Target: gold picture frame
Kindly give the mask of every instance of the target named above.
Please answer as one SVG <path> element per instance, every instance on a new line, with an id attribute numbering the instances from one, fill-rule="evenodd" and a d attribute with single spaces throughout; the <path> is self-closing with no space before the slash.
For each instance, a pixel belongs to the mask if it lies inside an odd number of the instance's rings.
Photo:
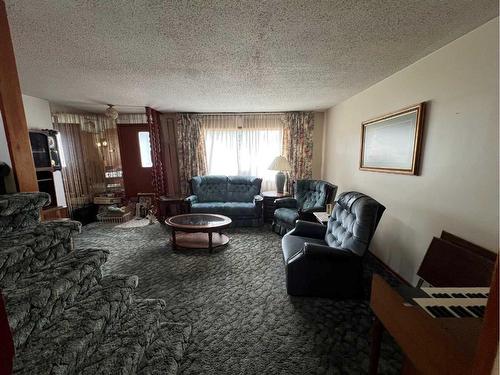
<path id="1" fill-rule="evenodd" d="M 361 123 L 361 144 L 359 169 L 365 171 L 391 173 L 413 175 L 419 175 L 420 169 L 420 165 L 425 113 L 425 102 L 417 104 L 367 121 Z"/>

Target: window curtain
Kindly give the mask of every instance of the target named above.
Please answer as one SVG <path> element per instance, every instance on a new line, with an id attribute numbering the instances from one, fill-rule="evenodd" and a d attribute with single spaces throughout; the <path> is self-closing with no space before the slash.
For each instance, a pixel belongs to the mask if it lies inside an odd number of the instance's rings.
<path id="1" fill-rule="evenodd" d="M 314 112 L 290 112 L 285 114 L 283 141 L 283 154 L 289 162 L 292 169 L 287 183 L 288 191 L 292 191 L 292 181 L 299 179 L 308 179 L 312 178 L 313 137 L 314 123 Z"/>
<path id="2" fill-rule="evenodd" d="M 93 201 L 94 194 L 106 191 L 123 191 L 123 185 L 120 153 L 116 123 L 103 115 L 87 114 L 55 113 L 53 117 L 54 121 L 54 129 L 60 132 L 60 138 L 64 161 L 62 172 L 66 198 L 70 212 Z M 133 121 L 127 117 L 127 121 Z"/>
<path id="3" fill-rule="evenodd" d="M 275 157 L 281 155 L 282 151 L 283 127 L 283 116 L 279 114 L 207 114 L 201 116 L 202 128 L 205 139 L 207 167 L 209 175 L 231 175 L 254 176 L 262 178 L 262 191 L 275 190 L 275 172 L 267 169 Z"/>
<path id="4" fill-rule="evenodd" d="M 187 196 L 190 192 L 189 181 L 194 176 L 207 174 L 207 169 L 204 138 L 202 133 L 201 122 L 201 116 L 194 114 L 178 114 L 176 131 L 177 131 L 178 152 L 179 174 L 181 193 Z"/>
<path id="5" fill-rule="evenodd" d="M 64 159 L 64 163 L 62 166 L 62 173 L 65 190 L 66 199 L 69 211 L 71 212 L 75 209 L 92 202 L 93 195 L 95 188 L 104 186 L 104 170 L 93 135 L 82 130 L 79 124 L 63 123 L 57 123 L 53 126 L 60 134 Z"/>

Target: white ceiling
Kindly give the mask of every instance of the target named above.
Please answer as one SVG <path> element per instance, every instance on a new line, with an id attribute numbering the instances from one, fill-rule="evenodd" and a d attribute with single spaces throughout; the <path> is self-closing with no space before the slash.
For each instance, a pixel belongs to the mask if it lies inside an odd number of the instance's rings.
<path id="1" fill-rule="evenodd" d="M 6 0 L 23 93 L 84 110 L 104 110 L 106 103 L 130 106 L 149 106 L 164 111 L 267 111 L 325 109 L 381 80 L 498 15 L 498 0 L 303 0 L 234 1 L 92 0 Z M 119 107 L 123 110 L 135 111 L 133 107 Z"/>

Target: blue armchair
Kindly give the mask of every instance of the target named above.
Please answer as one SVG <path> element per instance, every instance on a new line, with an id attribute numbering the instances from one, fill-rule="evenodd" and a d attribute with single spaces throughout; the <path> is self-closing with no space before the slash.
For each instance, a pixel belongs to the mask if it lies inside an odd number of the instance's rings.
<path id="1" fill-rule="evenodd" d="M 258 226 L 263 224 L 263 199 L 260 193 L 262 179 L 254 177 L 244 176 L 196 176 L 190 180 L 192 195 L 186 198 L 187 203 L 191 213 L 206 213 L 221 214 L 230 217 L 233 222 L 232 226 Z"/>
<path id="2" fill-rule="evenodd" d="M 282 238 L 282 248 L 286 271 L 286 284 L 288 294 L 296 296 L 308 296 L 342 298 L 354 298 L 362 296 L 362 260 L 384 211 L 385 207 L 374 199 L 364 194 L 357 192 L 345 192 L 340 195 L 327 225 L 302 221 L 297 222 L 295 228 Z"/>
<path id="3" fill-rule="evenodd" d="M 316 221 L 312 212 L 326 211 L 326 204 L 334 202 L 337 190 L 337 186 L 321 180 L 297 180 L 294 184 L 294 189 L 295 193 L 294 198 L 283 198 L 275 200 L 276 209 L 274 213 L 274 217 L 272 225 L 272 230 L 279 234 L 283 235 L 293 229 L 297 220 L 312 221 Z"/>

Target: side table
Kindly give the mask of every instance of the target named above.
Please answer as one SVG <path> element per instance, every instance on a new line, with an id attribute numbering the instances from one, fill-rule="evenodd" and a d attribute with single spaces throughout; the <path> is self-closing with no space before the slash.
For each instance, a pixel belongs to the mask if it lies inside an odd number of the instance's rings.
<path id="1" fill-rule="evenodd" d="M 274 191 L 267 191 L 260 193 L 263 197 L 263 201 L 264 219 L 265 222 L 272 222 L 273 220 L 274 212 L 276 208 L 274 201 L 279 198 L 291 197 L 291 194 L 287 192 L 281 193 Z"/>
<path id="2" fill-rule="evenodd" d="M 187 205 L 184 197 L 178 196 L 160 196 L 158 199 L 158 207 L 159 211 L 157 217 L 158 221 L 163 224 L 164 224 L 167 217 L 187 213 Z M 176 206 L 174 210 L 172 210 L 172 206 Z"/>
<path id="3" fill-rule="evenodd" d="M 329 214 L 328 216 L 327 212 L 313 212 L 313 214 L 318 222 L 324 225 L 326 225 L 327 224 L 329 219 Z"/>

